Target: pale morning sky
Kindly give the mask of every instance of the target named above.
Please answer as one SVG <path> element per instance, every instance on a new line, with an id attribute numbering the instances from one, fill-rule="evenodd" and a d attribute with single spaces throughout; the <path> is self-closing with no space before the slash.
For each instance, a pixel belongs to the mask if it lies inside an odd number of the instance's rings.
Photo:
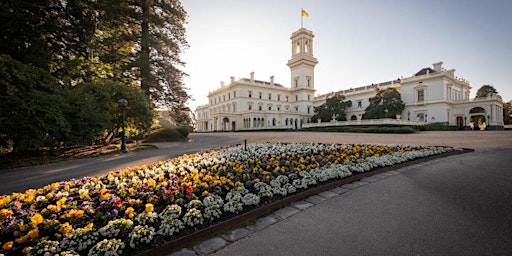
<path id="1" fill-rule="evenodd" d="M 184 51 L 181 59 L 187 63 L 184 69 L 189 75 L 184 81 L 189 93 L 195 100 L 188 103 L 193 111 L 199 105 L 208 104 L 207 93 L 220 87 L 220 80 L 229 83 L 231 75 L 237 78 L 249 77 L 251 72 L 255 72 L 255 79 L 268 81 L 271 75 L 275 75 L 275 82 L 290 87 L 290 72 L 286 64 L 291 55 L 290 35 L 301 26 L 301 8 L 309 12 L 309 17 L 304 17 L 303 26 L 315 33 L 313 54 L 319 62 L 315 69 L 315 86 L 317 94 L 341 90 L 410 76 L 421 69 L 439 61 L 444 61 L 443 68 L 456 69 L 455 75 L 469 80 L 472 87 L 471 98 L 482 84 L 489 84 L 494 86 L 505 102 L 512 99 L 512 0 L 354 0 L 348 1 L 336 0 L 181 0 L 188 15 L 187 36 L 190 47 Z"/>

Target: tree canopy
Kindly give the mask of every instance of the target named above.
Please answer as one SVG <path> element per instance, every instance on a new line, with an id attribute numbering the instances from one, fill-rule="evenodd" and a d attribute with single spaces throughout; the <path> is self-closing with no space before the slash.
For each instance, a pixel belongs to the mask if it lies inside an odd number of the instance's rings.
<path id="1" fill-rule="evenodd" d="M 362 119 L 377 119 L 394 117 L 401 114 L 405 107 L 405 104 L 402 102 L 400 93 L 394 88 L 389 88 L 382 90 L 376 87 L 376 96 L 369 98 L 370 103 L 368 107 L 365 109 L 365 113 L 363 114 Z"/>
<path id="2" fill-rule="evenodd" d="M 484 98 L 495 95 L 498 95 L 498 93 L 496 89 L 491 85 L 483 85 L 477 90 L 476 94 L 476 98 Z"/>
<path id="3" fill-rule="evenodd" d="M 353 102 L 347 101 L 345 96 L 337 93 L 332 97 L 326 99 L 326 103 L 314 108 L 314 114 L 311 119 L 312 122 L 317 122 L 319 119 L 323 122 L 330 122 L 333 118 L 338 121 L 347 121 L 346 116 L 345 109 L 351 107 Z"/>
<path id="4" fill-rule="evenodd" d="M 503 117 L 504 123 L 505 125 L 512 124 L 512 101 L 511 101 L 504 103 L 503 108 Z"/>
<path id="5" fill-rule="evenodd" d="M 190 125 L 190 111 L 186 104 L 190 97 L 182 81 L 186 75 L 182 70 L 184 63 L 180 58 L 181 52 L 188 47 L 185 34 L 186 13 L 179 0 L 139 0 L 101 1 L 79 0 L 17 1 L 0 1 L 0 53 L 2 60 L 0 66 L 3 80 L 1 90 L 4 101 L 0 105 L 3 120 L 12 119 L 17 110 L 30 107 L 47 113 L 31 112 L 26 109 L 26 118 L 38 122 L 28 122 L 30 129 L 19 129 L 20 135 L 14 136 L 15 129 L 2 125 L 0 136 L 5 143 L 7 137 L 22 148 L 36 148 L 53 140 L 64 142 L 79 143 L 88 142 L 105 134 L 116 135 L 114 120 L 119 111 L 115 105 L 120 96 L 131 97 L 129 123 L 135 131 L 144 131 L 150 124 L 152 115 L 150 109 L 156 107 L 167 107 L 179 124 Z M 40 141 L 22 142 L 22 137 L 29 136 L 31 130 L 43 133 Z"/>

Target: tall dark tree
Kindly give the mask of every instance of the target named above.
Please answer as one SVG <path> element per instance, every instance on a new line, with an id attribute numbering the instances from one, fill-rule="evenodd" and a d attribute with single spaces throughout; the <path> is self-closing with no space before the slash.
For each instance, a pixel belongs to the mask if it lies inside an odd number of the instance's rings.
<path id="1" fill-rule="evenodd" d="M 484 98 L 495 95 L 498 95 L 498 93 L 496 89 L 491 85 L 483 85 L 477 90 L 476 94 L 476 98 Z"/>
<path id="2" fill-rule="evenodd" d="M 365 113 L 363 114 L 362 119 L 376 119 L 394 117 L 401 114 L 405 107 L 405 104 L 402 102 L 400 93 L 394 88 L 389 88 L 382 90 L 376 87 L 376 96 L 369 98 L 370 103 L 368 107 L 365 109 Z"/>
<path id="3" fill-rule="evenodd" d="M 141 89 L 156 102 L 166 106 L 170 109 L 170 113 L 174 113 L 173 117 L 179 121 L 191 122 L 188 116 L 190 111 L 185 105 L 186 101 L 191 99 L 183 85 L 183 78 L 186 74 L 180 69 L 184 64 L 179 57 L 182 50 L 188 46 L 185 35 L 185 30 L 184 26 L 187 14 L 178 0 L 167 0 L 163 1 L 151 0 L 136 0 L 140 5 L 140 11 L 137 19 L 140 25 L 140 51 L 138 55 L 137 62 L 140 72 L 140 81 Z"/>
<path id="4" fill-rule="evenodd" d="M 8 55 L 21 62 L 42 68 L 48 70 L 51 57 L 47 43 L 47 39 L 44 35 L 55 26 L 49 24 L 55 20 L 50 19 L 54 15 L 51 11 L 52 7 L 51 3 L 43 4 L 37 1 L 26 1 L 4 0 L 0 2 L 0 29 L 1 33 L 0 40 L 0 54 Z"/>
<path id="5" fill-rule="evenodd" d="M 338 121 L 347 121 L 346 116 L 345 109 L 352 106 L 352 101 L 345 101 L 346 97 L 342 94 L 335 94 L 334 96 L 326 99 L 326 103 L 314 108 L 314 114 L 311 119 L 312 122 L 316 122 L 320 120 L 323 122 L 330 122 L 333 118 Z"/>

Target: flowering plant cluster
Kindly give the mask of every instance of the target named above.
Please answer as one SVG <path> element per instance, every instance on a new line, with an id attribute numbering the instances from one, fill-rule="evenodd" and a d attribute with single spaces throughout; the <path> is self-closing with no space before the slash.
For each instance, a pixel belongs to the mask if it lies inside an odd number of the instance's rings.
<path id="1" fill-rule="evenodd" d="M 242 146 L 234 146 L 191 154 L 146 166 L 128 168 L 99 177 L 87 177 L 54 183 L 41 188 L 0 196 L 0 255 L 46 255 L 116 255 L 135 249 L 148 247 L 158 237 L 171 240 L 186 228 L 199 229 L 221 218 L 225 213 L 236 214 L 251 206 L 257 206 L 277 196 L 284 197 L 319 183 L 334 179 L 341 179 L 357 172 L 365 172 L 377 167 L 388 166 L 422 157 L 449 152 L 457 149 L 446 147 L 433 147 L 402 145 L 319 144 L 303 143 L 267 143 L 247 145 L 247 150 Z"/>

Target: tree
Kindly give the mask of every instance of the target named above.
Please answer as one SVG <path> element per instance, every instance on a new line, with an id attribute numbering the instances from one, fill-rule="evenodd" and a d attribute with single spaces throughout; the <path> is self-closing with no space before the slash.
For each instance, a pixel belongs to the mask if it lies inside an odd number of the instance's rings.
<path id="1" fill-rule="evenodd" d="M 113 101 L 109 86 L 106 80 L 101 82 L 90 82 L 68 89 L 66 93 L 66 98 L 70 107 L 65 110 L 66 118 L 69 123 L 71 128 L 69 133 L 62 137 L 63 142 L 75 144 L 85 144 L 89 145 L 94 143 L 99 138 L 103 138 L 104 133 L 110 128 L 110 123 L 116 113 L 117 109 L 112 106 L 111 101 Z"/>
<path id="2" fill-rule="evenodd" d="M 110 95 L 109 108 L 113 110 L 110 121 L 108 124 L 110 126 L 103 132 L 103 140 L 104 144 L 109 144 L 119 135 L 122 125 L 122 112 L 118 106 L 118 100 L 125 97 L 128 101 L 128 105 L 125 111 L 126 118 L 125 123 L 128 137 L 148 133 L 153 121 L 153 110 L 149 100 L 143 92 L 137 87 L 130 85 L 122 84 L 112 81 L 106 80 L 104 84 L 104 90 L 108 91 Z"/>
<path id="3" fill-rule="evenodd" d="M 0 98 L 0 139 L 4 147 L 8 141 L 13 142 L 13 151 L 37 149 L 42 146 L 54 146 L 59 142 L 62 135 L 69 133 L 70 127 L 68 122 L 65 117 L 64 110 L 69 108 L 65 100 L 63 89 L 57 85 L 57 81 L 47 72 L 39 68 L 24 64 L 6 55 L 0 55 Z"/>
<path id="4" fill-rule="evenodd" d="M 332 97 L 326 99 L 326 103 L 314 108 L 314 114 L 311 119 L 312 122 L 317 122 L 319 119 L 323 122 L 327 122 L 331 121 L 334 115 L 335 120 L 340 121 L 346 121 L 345 109 L 352 106 L 352 101 L 347 101 L 345 96 L 337 93 Z"/>
<path id="5" fill-rule="evenodd" d="M 394 88 L 389 88 L 382 90 L 376 87 L 376 96 L 369 98 L 370 104 L 365 110 L 365 113 L 363 114 L 362 119 L 376 119 L 393 117 L 401 114 L 405 107 L 405 104 L 402 102 L 400 93 Z"/>
<path id="6" fill-rule="evenodd" d="M 511 101 L 504 103 L 503 108 L 503 117 L 504 123 L 505 125 L 512 124 L 512 101 Z"/>
<path id="7" fill-rule="evenodd" d="M 498 93 L 496 89 L 493 86 L 489 85 L 483 85 L 477 90 L 476 94 L 476 98 L 484 98 L 495 95 L 498 95 Z"/>

